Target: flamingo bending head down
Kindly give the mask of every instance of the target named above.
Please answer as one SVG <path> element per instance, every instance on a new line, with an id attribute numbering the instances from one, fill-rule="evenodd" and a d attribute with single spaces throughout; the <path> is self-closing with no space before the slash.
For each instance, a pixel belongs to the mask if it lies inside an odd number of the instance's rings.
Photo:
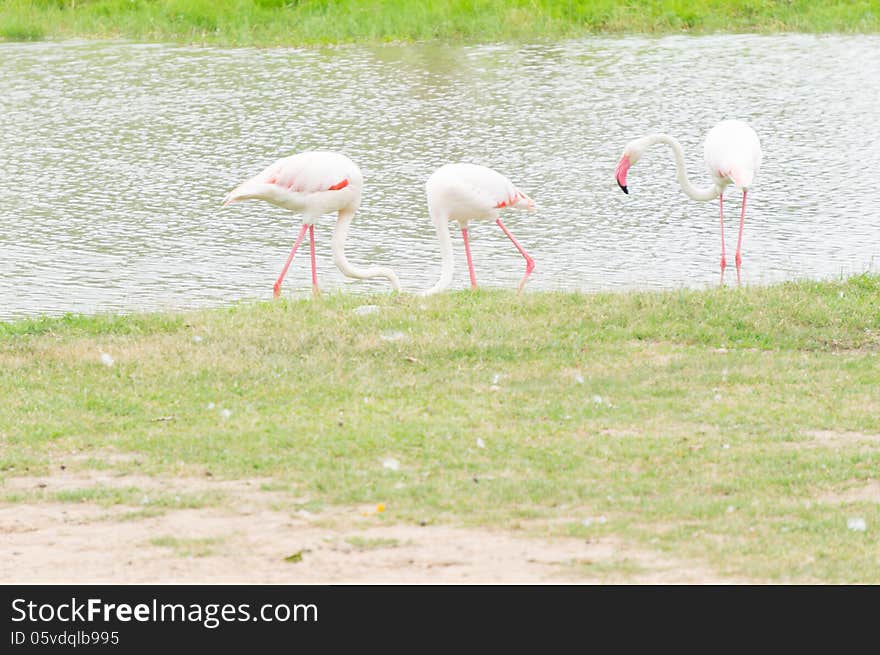
<path id="1" fill-rule="evenodd" d="M 225 197 L 223 206 L 250 199 L 264 200 L 280 207 L 302 214 L 302 226 L 291 251 L 273 288 L 274 296 L 279 296 L 282 282 L 306 231 L 310 231 L 310 243 L 313 293 L 319 295 L 316 269 L 314 223 L 322 215 L 333 212 L 337 213 L 337 221 L 331 243 L 335 263 L 342 273 L 349 277 L 363 279 L 382 277 L 388 279 L 394 290 L 400 291 L 399 279 L 391 269 L 379 266 L 362 268 L 350 264 L 345 256 L 344 246 L 350 224 L 360 204 L 363 182 L 363 177 L 359 168 L 351 159 L 339 153 L 322 151 L 309 151 L 280 159 L 255 176 L 240 184 Z"/>
<path id="2" fill-rule="evenodd" d="M 467 163 L 445 164 L 431 175 L 426 184 L 427 199 L 430 217 L 436 228 L 441 251 L 442 263 L 441 276 L 438 282 L 423 294 L 428 295 L 442 291 L 450 285 L 453 277 L 453 258 L 448 221 L 457 221 L 461 229 L 472 289 L 478 288 L 469 246 L 468 224 L 472 220 L 494 220 L 526 260 L 526 271 L 518 286 L 519 293 L 535 267 L 535 262 L 518 242 L 504 224 L 499 215 L 500 210 L 510 207 L 535 210 L 535 203 L 506 177 L 491 168 Z"/>

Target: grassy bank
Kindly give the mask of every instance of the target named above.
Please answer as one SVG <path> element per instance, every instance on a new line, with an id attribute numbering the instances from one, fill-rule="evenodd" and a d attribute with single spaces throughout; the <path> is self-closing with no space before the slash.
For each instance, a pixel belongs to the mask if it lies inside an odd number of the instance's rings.
<path id="1" fill-rule="evenodd" d="M 880 0 L 853 0 L 831 3 L 814 0 L 701 0 L 686 3 L 675 0 L 623 3 L 612 0 L 436 0 L 418 3 L 402 0 L 7 0 L 0 5 L 0 38 L 19 40 L 80 37 L 250 45 L 297 45 L 348 42 L 373 42 L 435 39 L 489 42 L 511 39 L 558 39 L 594 33 L 745 31 L 872 32 L 880 31 Z"/>
<path id="2" fill-rule="evenodd" d="M 462 292 L 434 297 L 329 295 L 317 301 L 279 301 L 177 315 L 73 317 L 0 323 L 0 477 L 43 474 L 63 460 L 67 466 L 132 470 L 132 460 L 117 455 L 136 453 L 140 473 L 272 478 L 276 488 L 292 492 L 285 510 L 296 512 L 306 496 L 310 512 L 335 504 L 384 503 L 383 520 L 489 526 L 545 534 L 615 537 L 695 560 L 728 575 L 760 579 L 880 582 L 880 506 L 876 481 L 880 467 L 880 277 L 861 276 L 842 282 L 786 284 L 765 288 L 613 294 Z M 0 487 L 5 502 L 76 501 L 136 504 L 139 489 L 13 493 Z M 847 529 L 852 516 L 866 520 L 866 532 Z"/>

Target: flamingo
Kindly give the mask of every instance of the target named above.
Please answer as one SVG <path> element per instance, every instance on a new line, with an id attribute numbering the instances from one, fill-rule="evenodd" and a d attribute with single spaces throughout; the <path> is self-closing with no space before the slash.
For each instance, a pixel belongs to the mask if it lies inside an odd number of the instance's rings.
<path id="1" fill-rule="evenodd" d="M 324 213 L 339 212 L 331 243 L 334 261 L 342 273 L 349 277 L 363 279 L 382 277 L 387 278 L 396 292 L 400 290 L 399 280 L 393 270 L 381 266 L 362 268 L 351 265 L 345 257 L 344 245 L 352 219 L 360 204 L 363 179 L 360 169 L 351 159 L 339 153 L 322 151 L 309 151 L 280 159 L 254 177 L 243 182 L 224 197 L 223 206 L 249 199 L 260 199 L 289 210 L 302 213 L 302 226 L 284 266 L 274 285 L 273 295 L 279 297 L 282 282 L 307 230 L 309 230 L 313 294 L 319 295 L 315 254 L 314 222 Z"/>
<path id="2" fill-rule="evenodd" d="M 449 227 L 449 220 L 456 220 L 461 228 L 472 290 L 477 289 L 477 284 L 469 246 L 468 226 L 469 220 L 494 220 L 526 260 L 526 271 L 516 290 L 519 294 L 536 264 L 506 227 L 499 216 L 499 210 L 508 207 L 535 209 L 535 203 L 503 175 L 487 167 L 464 163 L 444 165 L 432 174 L 426 182 L 427 199 L 430 217 L 436 228 L 442 257 L 442 269 L 439 281 L 423 295 L 428 295 L 442 291 L 450 285 L 453 275 L 453 258 Z"/>
<path id="3" fill-rule="evenodd" d="M 693 187 L 685 171 L 683 150 L 678 140 L 665 134 L 654 134 L 631 141 L 626 147 L 616 169 L 616 179 L 623 192 L 628 194 L 627 179 L 628 169 L 637 162 L 647 148 L 657 143 L 665 143 L 672 148 L 675 158 L 678 182 L 686 195 L 695 200 L 708 201 L 719 198 L 721 230 L 721 255 L 720 264 L 722 285 L 726 264 L 724 237 L 723 192 L 730 183 L 742 191 L 742 204 L 735 261 L 737 273 L 737 283 L 741 285 L 741 251 L 747 192 L 760 166 L 762 154 L 759 138 L 750 125 L 738 120 L 725 120 L 714 126 L 708 133 L 704 142 L 704 158 L 712 179 L 712 184 L 704 188 Z"/>

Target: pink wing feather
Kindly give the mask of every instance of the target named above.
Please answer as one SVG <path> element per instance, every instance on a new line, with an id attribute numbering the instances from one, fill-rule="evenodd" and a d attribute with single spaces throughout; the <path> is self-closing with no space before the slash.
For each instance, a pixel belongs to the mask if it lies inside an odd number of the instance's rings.
<path id="1" fill-rule="evenodd" d="M 338 153 L 321 151 L 308 151 L 278 160 L 257 175 L 245 181 L 228 194 L 222 204 L 227 205 L 244 199 L 260 198 L 274 202 L 273 198 L 278 198 L 278 192 L 305 195 L 322 192 L 342 190 L 351 185 L 359 187 L 362 182 L 362 177 L 358 168 L 349 158 Z"/>
<path id="2" fill-rule="evenodd" d="M 296 193 L 311 193 L 344 189 L 349 184 L 352 176 L 346 161 L 330 153 L 316 152 L 307 152 L 282 159 L 271 165 L 255 178 L 261 182 L 275 185 Z"/>
<path id="3" fill-rule="evenodd" d="M 508 178 L 494 170 L 486 167 L 469 164 L 456 164 L 452 166 L 457 174 L 462 185 L 468 187 L 473 194 L 475 203 L 479 205 L 481 210 L 486 212 L 507 207 L 514 207 L 531 209 L 535 206 L 533 200 L 518 189 Z"/>

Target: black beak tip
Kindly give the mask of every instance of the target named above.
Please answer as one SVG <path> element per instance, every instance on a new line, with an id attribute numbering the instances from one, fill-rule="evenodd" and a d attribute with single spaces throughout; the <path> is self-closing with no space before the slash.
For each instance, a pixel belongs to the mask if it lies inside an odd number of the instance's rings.
<path id="1" fill-rule="evenodd" d="M 626 194 L 628 194 L 628 187 L 625 185 L 623 185 L 618 182 L 618 184 L 623 192 Z"/>

